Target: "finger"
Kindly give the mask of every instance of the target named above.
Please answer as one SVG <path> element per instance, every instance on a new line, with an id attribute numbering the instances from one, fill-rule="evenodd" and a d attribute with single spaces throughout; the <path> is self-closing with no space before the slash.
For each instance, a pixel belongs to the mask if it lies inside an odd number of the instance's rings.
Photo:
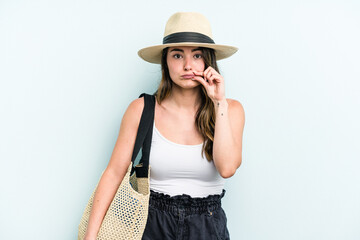
<path id="1" fill-rule="evenodd" d="M 212 72 L 214 74 L 219 74 L 213 67 L 209 66 L 204 72 L 205 73 Z"/>
<path id="2" fill-rule="evenodd" d="M 214 68 L 210 66 L 208 66 L 207 70 L 213 70 Z"/>
<path id="3" fill-rule="evenodd" d="M 215 84 L 215 81 L 214 83 L 216 76 L 214 75 L 212 75 L 209 79 L 211 83 L 211 84 Z"/>
<path id="4" fill-rule="evenodd" d="M 206 71 L 204 71 L 204 76 L 205 76 L 209 77 L 215 73 L 217 72 L 211 67 L 208 67 Z"/>
<path id="5" fill-rule="evenodd" d="M 219 75 L 213 75 L 209 78 L 213 83 L 217 82 L 218 83 L 222 82 L 222 77 Z"/>
<path id="6" fill-rule="evenodd" d="M 192 71 L 194 75 L 199 76 L 204 76 L 204 72 Z"/>
<path id="7" fill-rule="evenodd" d="M 204 76 L 208 74 L 211 69 L 211 67 L 208 67 L 204 72 Z"/>
<path id="8" fill-rule="evenodd" d="M 206 74 L 206 78 L 209 79 L 210 79 L 210 77 L 214 74 L 210 71 Z"/>
<path id="9" fill-rule="evenodd" d="M 193 74 L 196 76 L 203 76 L 205 80 L 205 81 L 209 82 L 208 81 L 204 73 L 204 72 L 193 71 Z"/>
<path id="10" fill-rule="evenodd" d="M 192 80 L 200 82 L 205 88 L 210 85 L 209 84 L 209 83 L 203 79 L 203 78 L 198 76 L 194 76 L 192 79 Z"/>

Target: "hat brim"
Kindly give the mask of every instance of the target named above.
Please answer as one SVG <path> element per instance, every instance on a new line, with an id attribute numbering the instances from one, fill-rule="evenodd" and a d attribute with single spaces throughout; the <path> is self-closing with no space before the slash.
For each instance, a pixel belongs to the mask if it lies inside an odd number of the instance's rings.
<path id="1" fill-rule="evenodd" d="M 157 45 L 144 48 L 138 51 L 138 55 L 144 60 L 151 63 L 160 64 L 161 62 L 162 50 L 167 47 L 184 46 L 191 46 L 198 47 L 196 46 L 210 48 L 215 50 L 216 60 L 219 60 L 224 59 L 231 56 L 232 55 L 237 52 L 238 48 L 236 47 L 231 46 L 214 44 L 210 44 L 194 42 L 183 42 L 181 43 L 176 43 Z"/>

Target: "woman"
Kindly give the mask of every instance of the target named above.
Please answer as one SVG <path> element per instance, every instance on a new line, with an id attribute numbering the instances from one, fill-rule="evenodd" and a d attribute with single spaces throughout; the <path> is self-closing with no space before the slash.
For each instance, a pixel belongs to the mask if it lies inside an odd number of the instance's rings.
<path id="1" fill-rule="evenodd" d="M 226 216 L 221 206 L 221 199 L 224 195 L 224 179 L 232 176 L 240 165 L 242 160 L 242 138 L 245 118 L 243 107 L 238 101 L 225 98 L 224 79 L 219 73 L 216 61 L 230 56 L 238 50 L 234 47 L 215 44 L 212 39 L 210 24 L 204 16 L 198 13 L 187 13 L 181 12 L 171 16 L 166 25 L 163 44 L 142 49 L 138 52 L 140 57 L 151 63 L 161 63 L 162 71 L 162 79 L 155 94 L 156 100 L 152 142 L 150 156 L 150 190 L 149 215 L 143 239 L 230 239 L 226 224 Z M 117 141 L 109 163 L 99 183 L 96 193 L 85 239 L 95 239 L 106 211 L 129 166 L 138 126 L 144 105 L 144 98 L 138 98 L 130 104 L 123 117 Z"/>

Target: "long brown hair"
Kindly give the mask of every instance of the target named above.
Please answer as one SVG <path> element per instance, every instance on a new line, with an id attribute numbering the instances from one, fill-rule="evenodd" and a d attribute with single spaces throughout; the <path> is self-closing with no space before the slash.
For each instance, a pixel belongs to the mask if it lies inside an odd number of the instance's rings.
<path id="1" fill-rule="evenodd" d="M 201 135 L 204 137 L 205 141 L 202 148 L 202 158 L 204 151 L 208 161 L 213 161 L 213 155 L 212 153 L 213 149 L 214 133 L 215 125 L 215 112 L 214 105 L 211 99 L 209 98 L 203 85 L 199 85 L 201 88 L 201 103 L 197 111 L 195 120 L 196 126 Z M 162 53 L 161 64 L 162 78 L 157 90 L 154 94 L 159 104 L 166 98 L 171 94 L 173 83 L 170 77 L 169 71 L 167 63 L 167 58 L 168 48 L 165 48 Z M 208 48 L 200 47 L 205 65 L 205 70 L 210 66 L 219 72 L 216 60 L 215 50 Z"/>

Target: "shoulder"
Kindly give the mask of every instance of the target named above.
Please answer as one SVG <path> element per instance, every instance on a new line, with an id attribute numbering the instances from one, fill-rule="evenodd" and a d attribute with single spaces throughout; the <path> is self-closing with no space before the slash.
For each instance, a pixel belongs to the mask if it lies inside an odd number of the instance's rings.
<path id="1" fill-rule="evenodd" d="M 235 118 L 237 121 L 241 121 L 243 124 L 245 120 L 245 113 L 243 105 L 237 100 L 229 98 L 227 98 L 228 108 L 229 115 L 231 118 Z"/>
<path id="2" fill-rule="evenodd" d="M 129 105 L 127 111 L 131 112 L 133 114 L 139 114 L 140 112 L 140 116 L 142 112 L 144 107 L 144 97 L 140 97 L 142 98 L 138 98 L 132 101 Z"/>
<path id="3" fill-rule="evenodd" d="M 244 108 L 242 104 L 237 100 L 229 98 L 225 99 L 227 100 L 229 111 L 236 112 L 239 114 L 240 114 L 244 115 L 245 111 L 244 113 Z"/>
<path id="4" fill-rule="evenodd" d="M 132 101 L 128 106 L 122 118 L 122 119 L 118 136 L 116 143 L 107 168 L 113 176 L 120 180 L 119 176 L 124 176 L 125 173 L 131 161 L 132 153 L 136 139 L 138 128 L 140 121 L 144 105 L 144 101 L 143 98 L 139 98 Z"/>
<path id="5" fill-rule="evenodd" d="M 138 124 L 139 126 L 140 121 L 144 106 L 144 97 L 142 97 L 134 100 L 129 104 L 124 114 L 123 118 L 123 122 L 128 123 L 126 124 L 132 125 L 137 128 Z"/>

